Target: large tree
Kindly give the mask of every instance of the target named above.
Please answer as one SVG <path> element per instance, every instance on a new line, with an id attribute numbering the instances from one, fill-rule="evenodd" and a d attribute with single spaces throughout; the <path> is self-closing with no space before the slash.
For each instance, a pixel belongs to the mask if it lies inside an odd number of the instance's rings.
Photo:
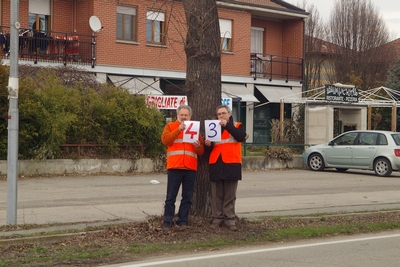
<path id="1" fill-rule="evenodd" d="M 322 86 L 325 82 L 324 75 L 325 71 L 324 66 L 324 61 L 326 61 L 327 52 L 326 49 L 324 50 L 325 45 L 323 40 L 324 36 L 324 26 L 321 18 L 318 11 L 313 4 L 309 5 L 304 2 L 302 8 L 308 11 L 309 15 L 305 22 L 305 52 L 306 50 L 305 59 L 305 89 L 307 90 L 315 88 Z"/>
<path id="2" fill-rule="evenodd" d="M 193 110 L 193 114 L 192 119 L 202 122 L 211 116 L 215 116 L 215 109 L 221 102 L 221 63 L 220 32 L 217 8 L 215 0 L 183 0 L 186 18 L 187 28 L 187 32 L 185 44 L 185 49 L 187 62 L 185 89 L 189 104 Z M 192 209 L 195 215 L 206 216 L 210 215 L 210 185 L 208 175 L 208 155 L 203 155 L 198 162 L 198 169 Z M 204 125 L 202 125 L 203 133 L 204 137 Z"/>
<path id="3" fill-rule="evenodd" d="M 385 87 L 395 90 L 400 91 L 400 58 L 395 64 L 390 67 L 388 72 L 387 79 L 385 83 Z M 400 121 L 400 110 L 398 107 L 397 109 L 397 122 L 398 122 Z M 400 131 L 400 125 L 399 123 L 397 123 L 396 131 Z M 386 116 L 389 117 L 391 120 L 391 116 Z M 398 95 L 394 96 L 398 98 Z M 382 116 L 385 117 L 385 114 Z"/>
<path id="4" fill-rule="evenodd" d="M 328 26 L 328 40 L 335 45 L 333 47 L 333 52 L 336 56 L 333 63 L 335 70 L 336 81 L 343 83 L 350 83 L 352 78 L 357 77 L 363 82 L 361 89 L 368 89 L 376 87 L 380 85 L 385 81 L 386 73 L 389 67 L 397 57 L 393 48 L 385 45 L 389 40 L 389 33 L 379 12 L 370 0 L 337 0 L 331 14 Z"/>
<path id="5" fill-rule="evenodd" d="M 400 60 L 398 60 L 395 64 L 391 66 L 388 72 L 387 80 L 386 81 L 385 86 L 391 89 L 397 90 L 400 91 Z"/>

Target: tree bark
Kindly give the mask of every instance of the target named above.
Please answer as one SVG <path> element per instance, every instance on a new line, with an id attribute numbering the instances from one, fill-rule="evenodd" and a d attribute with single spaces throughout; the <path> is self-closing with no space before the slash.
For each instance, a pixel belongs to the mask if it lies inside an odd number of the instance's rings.
<path id="1" fill-rule="evenodd" d="M 187 28 L 187 33 L 185 43 L 185 49 L 187 62 L 185 89 L 189 104 L 193 110 L 192 120 L 196 120 L 202 123 L 207 119 L 215 116 L 215 109 L 221 102 L 221 63 L 220 32 L 217 8 L 215 0 L 183 0 L 186 18 Z M 210 187 L 208 165 L 208 155 L 207 153 L 199 158 L 198 165 L 198 169 L 191 213 L 198 216 L 209 216 L 211 212 L 210 201 Z M 201 132 L 205 140 L 204 124 L 201 124 Z"/>

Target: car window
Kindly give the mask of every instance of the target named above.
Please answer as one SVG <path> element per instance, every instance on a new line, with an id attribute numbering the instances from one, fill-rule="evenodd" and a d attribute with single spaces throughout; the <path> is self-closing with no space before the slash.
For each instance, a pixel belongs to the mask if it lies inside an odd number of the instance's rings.
<path id="1" fill-rule="evenodd" d="M 357 136 L 357 133 L 346 133 L 334 140 L 334 144 L 337 145 L 353 145 L 355 140 Z"/>
<path id="2" fill-rule="evenodd" d="M 378 141 L 378 145 L 388 145 L 388 142 L 386 136 L 383 134 L 379 134 Z"/>
<path id="3" fill-rule="evenodd" d="M 395 141 L 396 145 L 400 145 L 400 134 L 393 134 L 390 136 L 392 136 L 394 141 Z"/>
<path id="4" fill-rule="evenodd" d="M 379 134 L 377 133 L 370 133 L 366 132 L 364 133 L 360 133 L 360 135 L 357 144 L 360 145 L 376 145 L 377 143 L 378 138 Z"/>

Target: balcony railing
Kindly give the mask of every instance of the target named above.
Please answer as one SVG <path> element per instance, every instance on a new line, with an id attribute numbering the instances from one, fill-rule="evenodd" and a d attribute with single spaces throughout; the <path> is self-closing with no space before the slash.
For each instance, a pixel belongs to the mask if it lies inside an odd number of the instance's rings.
<path id="1" fill-rule="evenodd" d="M 250 54 L 250 75 L 254 77 L 254 81 L 258 78 L 267 78 L 271 81 L 274 79 L 283 79 L 287 82 L 290 80 L 302 81 L 304 64 L 304 60 L 301 58 L 284 56 L 280 55 L 264 54 Z"/>
<path id="2" fill-rule="evenodd" d="M 48 31 L 39 31 L 28 29 L 20 29 L 19 32 L 19 48 L 18 48 L 19 60 L 31 61 L 36 65 L 39 61 L 46 62 L 59 62 L 65 65 L 69 64 L 80 65 L 90 65 L 94 68 L 96 59 L 95 54 L 96 43 L 95 36 L 71 33 Z M 8 58 L 10 53 L 10 28 L 8 27 L 0 26 L 0 46 L 2 52 L 1 55 L 3 59 Z"/>

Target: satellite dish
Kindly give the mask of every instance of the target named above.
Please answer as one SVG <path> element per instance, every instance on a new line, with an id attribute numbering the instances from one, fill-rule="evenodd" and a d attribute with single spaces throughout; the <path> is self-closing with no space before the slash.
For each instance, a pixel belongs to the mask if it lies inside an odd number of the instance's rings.
<path id="1" fill-rule="evenodd" d="M 101 29 L 102 28 L 101 23 L 98 17 L 96 16 L 91 16 L 89 20 L 89 24 L 91 29 L 95 32 L 99 32 Z"/>

